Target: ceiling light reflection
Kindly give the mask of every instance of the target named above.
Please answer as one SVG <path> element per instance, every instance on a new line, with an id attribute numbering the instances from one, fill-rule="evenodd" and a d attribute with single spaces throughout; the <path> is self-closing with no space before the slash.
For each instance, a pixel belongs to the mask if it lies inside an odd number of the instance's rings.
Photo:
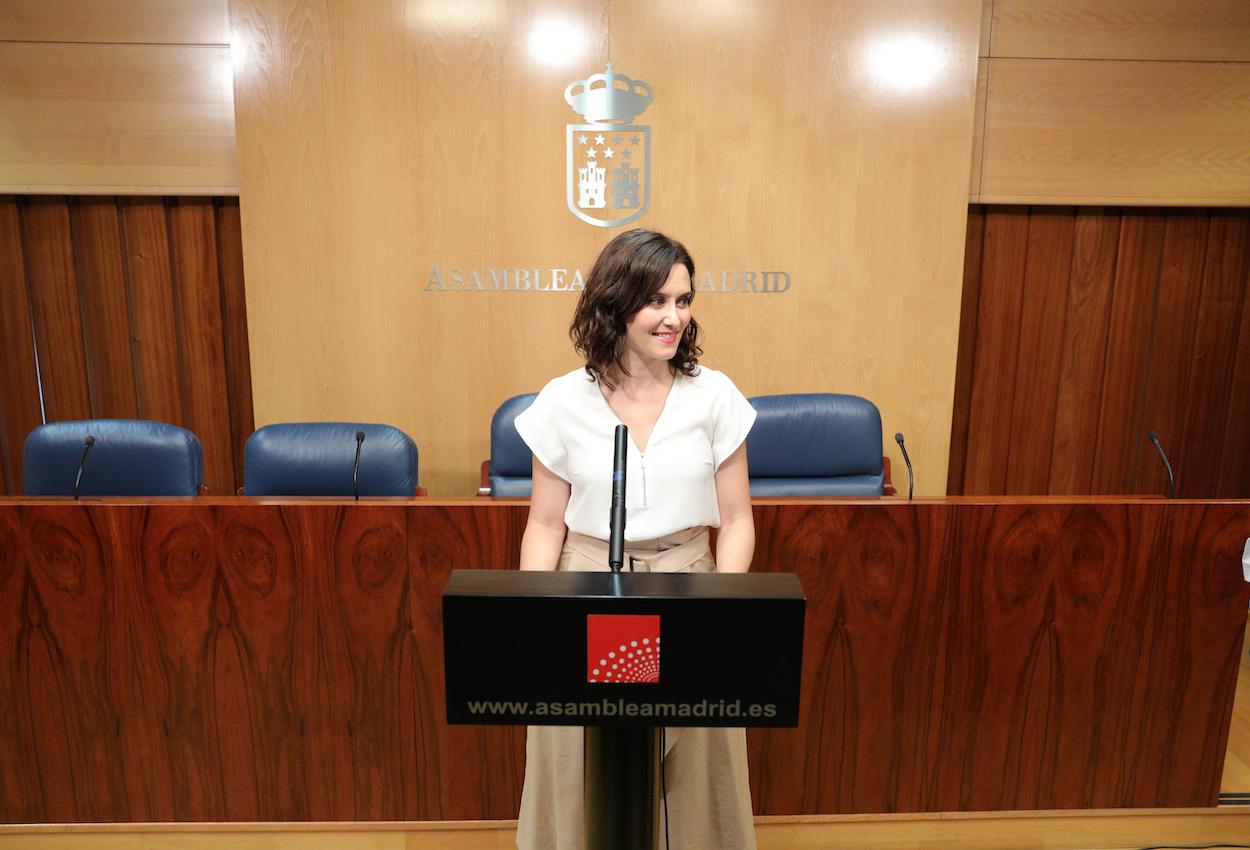
<path id="1" fill-rule="evenodd" d="M 537 63 L 550 67 L 571 67 L 579 64 L 587 53 L 588 39 L 586 29 L 565 19 L 548 18 L 537 21 L 531 29 L 527 41 L 527 48 L 530 56 Z"/>
<path id="2" fill-rule="evenodd" d="M 915 94 L 930 89 L 935 83 L 949 61 L 942 45 L 931 38 L 917 35 L 901 35 L 879 39 L 868 44 L 866 52 L 867 68 L 871 79 L 887 90 L 899 94 Z"/>

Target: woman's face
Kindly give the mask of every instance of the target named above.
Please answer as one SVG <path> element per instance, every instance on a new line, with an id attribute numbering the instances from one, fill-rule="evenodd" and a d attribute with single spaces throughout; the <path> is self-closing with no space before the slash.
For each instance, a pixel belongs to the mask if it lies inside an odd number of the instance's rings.
<path id="1" fill-rule="evenodd" d="M 683 333 L 691 319 L 690 307 L 692 296 L 691 278 L 685 266 L 679 263 L 673 266 L 663 287 L 626 323 L 626 342 L 627 350 L 644 361 L 668 361 L 675 355 Z"/>

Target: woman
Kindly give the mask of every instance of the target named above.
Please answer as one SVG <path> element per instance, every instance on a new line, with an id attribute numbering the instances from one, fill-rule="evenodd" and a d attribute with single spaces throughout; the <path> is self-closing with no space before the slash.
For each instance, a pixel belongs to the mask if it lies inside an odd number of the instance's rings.
<path id="1" fill-rule="evenodd" d="M 727 376 L 699 364 L 698 325 L 691 316 L 693 261 L 683 245 L 657 232 L 637 229 L 616 236 L 595 261 L 569 330 L 586 366 L 551 381 L 515 424 L 533 454 L 533 490 L 519 567 L 524 570 L 607 570 L 612 457 L 615 425 L 622 422 L 629 428 L 626 554 L 634 570 L 747 572 L 756 541 L 749 497 L 745 439 L 756 415 Z M 667 730 L 664 762 L 670 846 L 684 850 L 751 850 L 755 848 L 743 729 L 690 728 Z M 583 848 L 582 734 L 579 727 L 532 727 L 528 732 L 526 772 L 518 834 L 520 850 L 579 850 Z M 719 527 L 715 562 L 709 547 L 709 527 Z"/>

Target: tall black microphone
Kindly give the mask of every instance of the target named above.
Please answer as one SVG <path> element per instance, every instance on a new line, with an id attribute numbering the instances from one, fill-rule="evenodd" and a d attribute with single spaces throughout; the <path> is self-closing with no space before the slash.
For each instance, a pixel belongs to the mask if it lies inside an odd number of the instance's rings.
<path id="1" fill-rule="evenodd" d="M 909 481 L 908 500 L 913 499 L 914 485 L 915 480 L 913 468 L 904 441 L 904 435 L 900 432 L 896 432 L 894 438 L 900 448 L 909 473 Z"/>
<path id="2" fill-rule="evenodd" d="M 1175 498 L 1176 494 L 1175 476 L 1171 465 L 1161 444 L 1157 434 L 1154 430 L 1149 430 L 1148 436 L 1163 463 L 1169 478 L 1169 498 Z"/>
<path id="3" fill-rule="evenodd" d="M 78 501 L 80 493 L 81 480 L 89 452 L 96 442 L 96 438 L 92 435 L 88 435 L 85 440 L 84 445 L 84 450 L 77 471 L 74 487 L 74 499 Z"/>
<path id="4" fill-rule="evenodd" d="M 355 500 L 359 501 L 359 475 L 361 452 L 362 446 L 365 436 L 364 431 L 357 431 L 355 437 L 356 442 L 355 457 L 353 472 L 353 494 Z"/>
<path id="5" fill-rule="evenodd" d="M 610 517 L 609 564 L 612 573 L 621 573 L 624 561 L 624 535 L 626 520 L 626 478 L 628 430 L 624 424 L 618 424 L 615 429 L 614 455 Z"/>

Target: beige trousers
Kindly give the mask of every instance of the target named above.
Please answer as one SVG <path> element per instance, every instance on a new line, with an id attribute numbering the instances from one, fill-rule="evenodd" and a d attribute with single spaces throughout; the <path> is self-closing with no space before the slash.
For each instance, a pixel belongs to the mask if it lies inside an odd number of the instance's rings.
<path id="1" fill-rule="evenodd" d="M 667 794 L 669 843 L 672 850 L 756 850 L 747 767 L 745 730 L 740 728 L 665 728 L 665 754 L 662 763 Z M 533 726 L 527 730 L 526 767 L 517 840 L 519 850 L 584 850 L 583 797 L 583 733 L 580 727 Z M 674 572 L 710 572 L 715 570 L 706 528 L 696 528 L 662 539 L 627 544 L 626 553 L 635 571 Z M 579 571 L 607 571 L 608 550 L 607 542 L 569 532 L 557 569 Z M 661 808 L 660 836 L 664 834 L 663 812 Z"/>

